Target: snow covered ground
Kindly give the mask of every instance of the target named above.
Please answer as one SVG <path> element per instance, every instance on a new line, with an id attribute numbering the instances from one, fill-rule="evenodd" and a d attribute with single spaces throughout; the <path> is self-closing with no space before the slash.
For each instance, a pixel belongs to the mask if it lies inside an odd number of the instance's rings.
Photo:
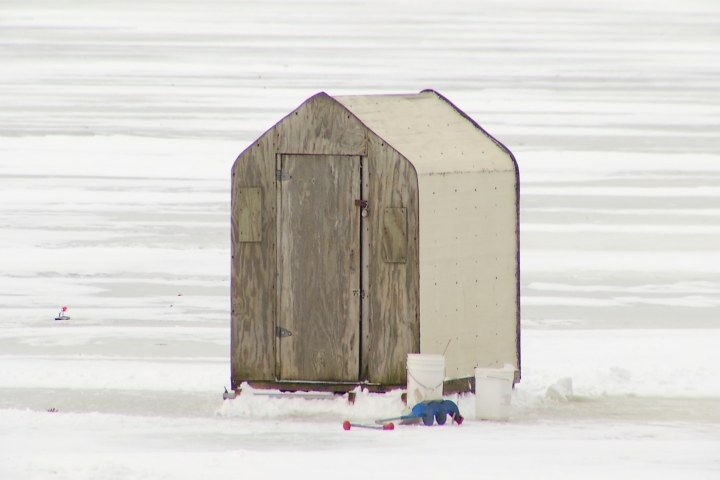
<path id="1" fill-rule="evenodd" d="M 273 1 L 263 2 L 130 0 L 104 2 L 31 0 L 0 3 L 0 479 L 205 478 L 228 476 L 315 478 L 329 474 L 342 478 L 440 478 L 450 475 L 496 478 L 720 478 L 720 61 L 720 3 L 699 0 L 631 1 L 503 1 L 387 2 Z M 351 408 L 343 398 L 316 400 L 271 398 L 250 392 L 224 405 L 220 396 L 229 376 L 229 168 L 240 150 L 285 114 L 318 90 L 332 94 L 411 92 L 437 88 L 515 152 L 521 169 L 522 323 L 523 380 L 513 392 L 511 422 L 475 422 L 472 395 L 456 398 L 468 421 L 460 427 L 400 428 L 392 432 L 342 430 L 341 422 L 396 414 L 401 407 L 397 394 L 360 396 Z M 547 397 L 546 390 L 564 377 L 572 380 L 574 396 L 565 402 Z M 70 322 L 52 321 L 62 305 L 69 305 Z"/>

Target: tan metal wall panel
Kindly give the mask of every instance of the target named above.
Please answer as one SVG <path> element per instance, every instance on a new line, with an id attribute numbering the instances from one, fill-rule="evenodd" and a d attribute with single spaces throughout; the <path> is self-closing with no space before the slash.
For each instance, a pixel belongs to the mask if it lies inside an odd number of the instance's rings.
<path id="1" fill-rule="evenodd" d="M 358 119 L 330 97 L 322 93 L 316 95 L 304 103 L 279 123 L 275 126 L 275 139 L 277 146 L 277 153 L 288 154 L 361 155 L 365 155 L 367 151 L 366 138 L 366 129 Z"/>
<path id="2" fill-rule="evenodd" d="M 515 172 L 476 172 L 468 174 L 425 175 L 419 177 L 420 189 L 421 326 L 421 352 L 441 354 L 446 349 L 446 370 L 448 378 L 460 378 L 474 375 L 474 366 L 501 366 L 507 363 L 518 368 L 518 315 L 516 181 Z"/>
<path id="3" fill-rule="evenodd" d="M 233 166 L 232 175 L 231 230 L 231 374 L 234 386 L 245 380 L 274 380 L 275 357 L 274 352 L 276 250 L 275 245 L 276 222 L 275 217 L 275 157 L 272 135 L 264 135 L 240 156 Z M 240 241 L 238 231 L 244 194 L 238 193 L 248 188 L 261 190 L 260 195 L 262 212 L 260 241 L 249 243 Z"/>
<path id="4" fill-rule="evenodd" d="M 369 381 L 376 383 L 400 385 L 405 383 L 406 354 L 419 352 L 419 337 L 418 310 L 419 303 L 418 190 L 417 177 L 412 164 L 374 135 L 370 134 L 367 166 L 369 170 L 367 199 L 369 203 L 368 226 L 369 248 L 368 262 L 369 284 L 367 291 L 369 307 L 368 318 L 368 345 L 366 350 Z M 387 263 L 383 257 L 383 229 L 385 208 L 404 208 L 406 212 L 406 261 L 402 263 Z"/>
<path id="5" fill-rule="evenodd" d="M 281 191 L 278 213 L 279 223 L 278 276 L 280 292 L 279 325 L 289 331 L 292 335 L 280 339 L 280 379 L 285 380 L 328 381 L 357 381 L 359 376 L 360 296 L 352 292 L 360 289 L 359 259 L 360 219 L 354 200 L 360 197 L 360 157 L 313 155 L 281 155 L 281 169 L 289 175 L 290 179 L 279 184 Z"/>

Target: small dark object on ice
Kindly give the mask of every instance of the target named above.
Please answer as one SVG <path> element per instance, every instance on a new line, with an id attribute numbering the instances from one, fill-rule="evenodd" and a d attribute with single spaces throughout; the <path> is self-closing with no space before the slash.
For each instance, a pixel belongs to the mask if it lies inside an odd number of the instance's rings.
<path id="1" fill-rule="evenodd" d="M 70 320 L 70 317 L 65 315 L 65 314 L 67 310 L 67 306 L 63 306 L 55 320 L 58 321 Z"/>
<path id="2" fill-rule="evenodd" d="M 56 408 L 52 407 L 52 408 L 45 410 L 49 413 L 56 413 L 58 410 Z"/>
<path id="3" fill-rule="evenodd" d="M 236 398 L 237 395 L 235 391 L 228 392 L 227 388 L 225 387 L 224 386 L 223 400 L 232 399 Z"/>

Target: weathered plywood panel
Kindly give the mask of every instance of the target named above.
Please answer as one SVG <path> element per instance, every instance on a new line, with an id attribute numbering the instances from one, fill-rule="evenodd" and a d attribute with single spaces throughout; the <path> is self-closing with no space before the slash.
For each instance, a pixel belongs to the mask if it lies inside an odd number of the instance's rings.
<path id="1" fill-rule="evenodd" d="M 276 249 L 275 244 L 275 198 L 274 194 L 275 171 L 275 158 L 272 135 L 265 135 L 245 151 L 234 164 L 232 172 L 231 229 L 231 373 L 233 386 L 237 386 L 244 380 L 273 380 L 275 363 L 274 352 Z M 259 199 L 261 212 L 259 232 L 256 223 L 258 217 L 249 222 L 242 219 L 247 216 L 247 205 L 254 205 Z M 253 223 L 251 237 L 258 240 L 251 242 L 240 242 L 239 225 Z"/>
<path id="2" fill-rule="evenodd" d="M 237 227 L 237 242 L 260 242 L 262 238 L 262 188 L 238 188 L 235 192 L 236 201 Z"/>
<path id="3" fill-rule="evenodd" d="M 517 204 L 515 171 L 420 176 L 421 200 L 421 352 L 440 354 L 446 349 L 446 372 L 449 379 L 474 376 L 474 366 L 495 367 L 510 364 L 519 368 L 519 326 Z"/>
<path id="4" fill-rule="evenodd" d="M 382 244 L 383 260 L 388 263 L 405 263 L 407 251 L 407 231 L 406 208 L 385 208 L 383 214 L 383 229 Z"/>
<path id="5" fill-rule="evenodd" d="M 361 296 L 361 334 L 360 357 L 361 367 L 360 380 L 366 381 L 370 378 L 369 371 L 369 361 L 371 348 L 370 337 L 370 300 L 369 296 L 371 281 L 369 271 L 370 247 L 370 224 L 372 219 L 361 215 L 360 219 L 361 235 L 360 242 L 361 240 L 361 290 L 363 293 Z M 365 200 L 368 198 L 370 180 L 368 159 L 365 157 L 361 159 L 361 174 L 362 178 L 361 185 L 361 198 Z"/>
<path id="6" fill-rule="evenodd" d="M 280 339 L 280 377 L 284 380 L 329 381 L 357 381 L 359 374 L 360 307 L 359 228 L 359 212 L 353 201 L 359 197 L 360 183 L 360 157 L 307 155 L 281 155 L 281 167 L 291 178 L 279 183 L 280 195 L 278 235 L 279 241 L 278 260 L 280 289 L 279 326 L 293 332 L 291 336 Z"/>
<path id="7" fill-rule="evenodd" d="M 419 291 L 418 208 L 418 184 L 414 168 L 405 158 L 385 144 L 383 140 L 370 133 L 367 166 L 369 179 L 367 196 L 369 211 L 366 221 L 368 226 L 369 248 L 368 263 L 369 283 L 367 290 L 369 309 L 367 321 L 369 322 L 367 344 L 363 354 L 367 356 L 368 380 L 379 383 L 401 385 L 406 383 L 406 357 L 408 353 L 420 352 L 418 316 Z M 405 209 L 406 241 L 405 263 L 386 263 L 383 251 L 386 247 L 384 242 L 385 212 L 389 211 L 395 225 L 399 224 L 401 210 Z"/>
<path id="8" fill-rule="evenodd" d="M 365 155 L 367 151 L 366 140 L 366 128 L 345 108 L 326 94 L 321 93 L 316 95 L 304 103 L 276 126 L 275 133 L 278 153 L 289 154 L 357 155 Z"/>

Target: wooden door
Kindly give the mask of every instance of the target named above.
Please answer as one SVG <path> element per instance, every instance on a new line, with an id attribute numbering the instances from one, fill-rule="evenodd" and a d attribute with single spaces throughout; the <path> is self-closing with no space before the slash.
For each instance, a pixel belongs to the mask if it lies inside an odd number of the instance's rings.
<path id="1" fill-rule="evenodd" d="M 354 199 L 360 199 L 360 172 L 361 158 L 356 156 L 300 155 L 280 155 L 278 159 L 277 185 L 278 209 L 278 270 L 277 369 L 278 379 L 302 381 L 357 381 L 359 376 L 360 308 L 360 215 Z"/>

